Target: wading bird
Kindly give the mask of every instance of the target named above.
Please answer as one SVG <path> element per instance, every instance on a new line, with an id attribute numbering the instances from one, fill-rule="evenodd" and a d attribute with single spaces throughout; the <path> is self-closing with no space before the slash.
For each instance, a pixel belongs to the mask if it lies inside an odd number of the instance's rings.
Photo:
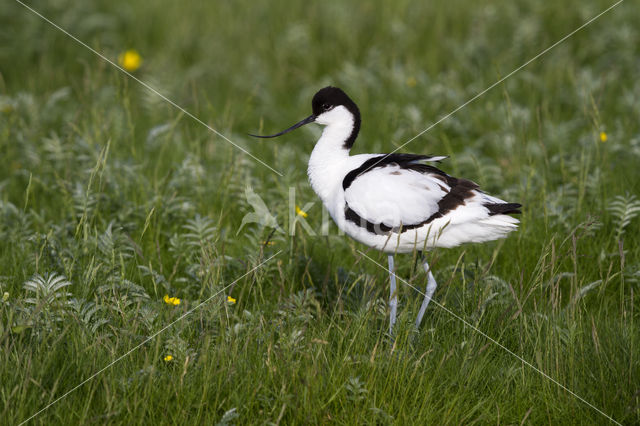
<path id="1" fill-rule="evenodd" d="M 394 153 L 349 155 L 350 150 L 359 134 L 361 119 L 358 107 L 340 88 L 326 86 L 315 94 L 312 101 L 313 114 L 285 130 L 269 136 L 250 135 L 262 138 L 272 138 L 282 135 L 309 123 L 319 123 L 325 127 L 310 156 L 308 167 L 308 175 L 312 187 L 327 209 L 338 227 L 351 237 L 364 244 L 387 253 L 390 273 L 390 333 L 396 320 L 397 298 L 394 262 L 394 254 L 428 250 L 438 247 L 451 248 L 467 242 L 484 242 L 502 238 L 517 228 L 519 221 L 507 214 L 520 213 L 520 204 L 507 202 L 482 192 L 474 182 L 451 176 L 432 165 L 447 157 Z M 437 286 L 427 261 L 423 265 L 427 278 L 425 296 L 415 322 L 417 329 Z"/>

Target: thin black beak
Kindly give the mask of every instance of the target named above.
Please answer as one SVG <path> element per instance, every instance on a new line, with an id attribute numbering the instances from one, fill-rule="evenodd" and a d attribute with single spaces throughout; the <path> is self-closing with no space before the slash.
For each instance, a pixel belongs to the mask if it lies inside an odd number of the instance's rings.
<path id="1" fill-rule="evenodd" d="M 259 138 L 272 138 L 277 137 L 289 132 L 309 123 L 315 122 L 316 116 L 313 114 L 308 117 L 288 128 L 287 129 L 275 134 L 271 135 L 259 136 L 261 135 L 248 134 L 251 136 Z"/>

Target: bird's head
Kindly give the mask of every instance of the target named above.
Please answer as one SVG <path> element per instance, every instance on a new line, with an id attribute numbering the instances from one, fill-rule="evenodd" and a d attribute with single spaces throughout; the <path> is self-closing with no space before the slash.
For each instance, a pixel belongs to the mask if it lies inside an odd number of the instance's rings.
<path id="1" fill-rule="evenodd" d="M 262 136 L 258 135 L 250 135 L 261 138 L 271 138 L 283 135 L 306 124 L 315 123 L 332 127 L 347 127 L 351 129 L 350 136 L 345 142 L 345 147 L 350 149 L 360 128 L 360 113 L 358 108 L 354 102 L 340 88 L 329 86 L 318 91 L 314 96 L 312 100 L 312 114 L 308 117 L 288 128 L 275 134 Z"/>

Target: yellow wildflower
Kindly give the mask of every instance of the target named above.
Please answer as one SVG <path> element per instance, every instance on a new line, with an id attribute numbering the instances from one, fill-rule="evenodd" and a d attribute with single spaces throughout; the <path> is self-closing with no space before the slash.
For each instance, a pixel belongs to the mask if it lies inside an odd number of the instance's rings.
<path id="1" fill-rule="evenodd" d="M 231 296 L 227 296 L 227 302 L 231 304 L 235 304 L 236 303 L 236 299 L 232 298 Z"/>
<path id="2" fill-rule="evenodd" d="M 295 208 L 296 214 L 305 218 L 309 215 L 301 209 L 299 208 L 301 207 L 297 206 Z"/>
<path id="3" fill-rule="evenodd" d="M 135 49 L 130 49 L 119 55 L 118 60 L 119 63 L 126 71 L 133 72 L 140 68 L 142 63 L 142 59 L 140 55 Z"/>
<path id="4" fill-rule="evenodd" d="M 606 142 L 608 137 L 607 138 L 607 134 L 603 131 L 601 132 L 600 133 L 600 138 L 601 142 Z"/>
<path id="5" fill-rule="evenodd" d="M 175 305 L 173 306 L 179 305 L 181 301 L 179 298 L 175 297 L 169 297 L 168 294 L 166 294 L 163 299 L 166 304 Z"/>
<path id="6" fill-rule="evenodd" d="M 164 357 L 164 361 L 167 362 L 169 362 L 173 360 L 173 356 L 172 355 L 168 355 Z"/>
<path id="7" fill-rule="evenodd" d="M 12 112 L 13 111 L 13 107 L 10 103 L 6 102 L 8 103 L 0 103 L 0 111 L 3 113 L 8 114 Z"/>
<path id="8" fill-rule="evenodd" d="M 412 88 L 416 86 L 417 85 L 417 81 L 415 77 L 411 76 L 412 77 L 407 78 L 406 83 L 408 87 Z"/>
<path id="9" fill-rule="evenodd" d="M 275 242 L 273 241 L 262 241 L 262 245 L 271 246 L 275 245 Z"/>

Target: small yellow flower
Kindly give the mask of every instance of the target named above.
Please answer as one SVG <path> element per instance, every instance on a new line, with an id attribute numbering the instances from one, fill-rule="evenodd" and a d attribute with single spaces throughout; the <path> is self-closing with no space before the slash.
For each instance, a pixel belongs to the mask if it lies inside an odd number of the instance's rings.
<path id="1" fill-rule="evenodd" d="M 262 245 L 271 246 L 275 245 L 275 242 L 273 241 L 262 241 Z"/>
<path id="2" fill-rule="evenodd" d="M 601 132 L 600 133 L 600 138 L 601 142 L 606 142 L 608 138 L 606 133 L 603 131 Z"/>
<path id="3" fill-rule="evenodd" d="M 296 214 L 305 218 L 309 215 L 301 209 L 299 208 L 301 207 L 297 206 L 295 208 Z"/>
<path id="4" fill-rule="evenodd" d="M 118 62 L 126 71 L 133 72 L 140 68 L 142 63 L 142 59 L 140 55 L 135 49 L 130 49 L 122 53 L 118 57 Z"/>
<path id="5" fill-rule="evenodd" d="M 169 362 L 173 360 L 173 356 L 172 355 L 168 355 L 163 358 L 165 362 Z"/>
<path id="6" fill-rule="evenodd" d="M 408 77 L 406 81 L 407 86 L 411 88 L 415 87 L 417 85 L 417 81 L 415 77 L 411 76 L 412 77 Z"/>
<path id="7" fill-rule="evenodd" d="M 13 110 L 13 106 L 9 103 L 0 103 L 0 111 L 3 113 L 8 114 L 12 112 Z"/>
<path id="8" fill-rule="evenodd" d="M 179 305 L 181 301 L 179 298 L 175 297 L 169 297 L 168 294 L 166 294 L 163 299 L 166 304 L 175 305 L 173 306 Z"/>
<path id="9" fill-rule="evenodd" d="M 236 299 L 232 298 L 231 296 L 227 296 L 227 302 L 231 304 L 235 304 L 236 303 Z"/>

